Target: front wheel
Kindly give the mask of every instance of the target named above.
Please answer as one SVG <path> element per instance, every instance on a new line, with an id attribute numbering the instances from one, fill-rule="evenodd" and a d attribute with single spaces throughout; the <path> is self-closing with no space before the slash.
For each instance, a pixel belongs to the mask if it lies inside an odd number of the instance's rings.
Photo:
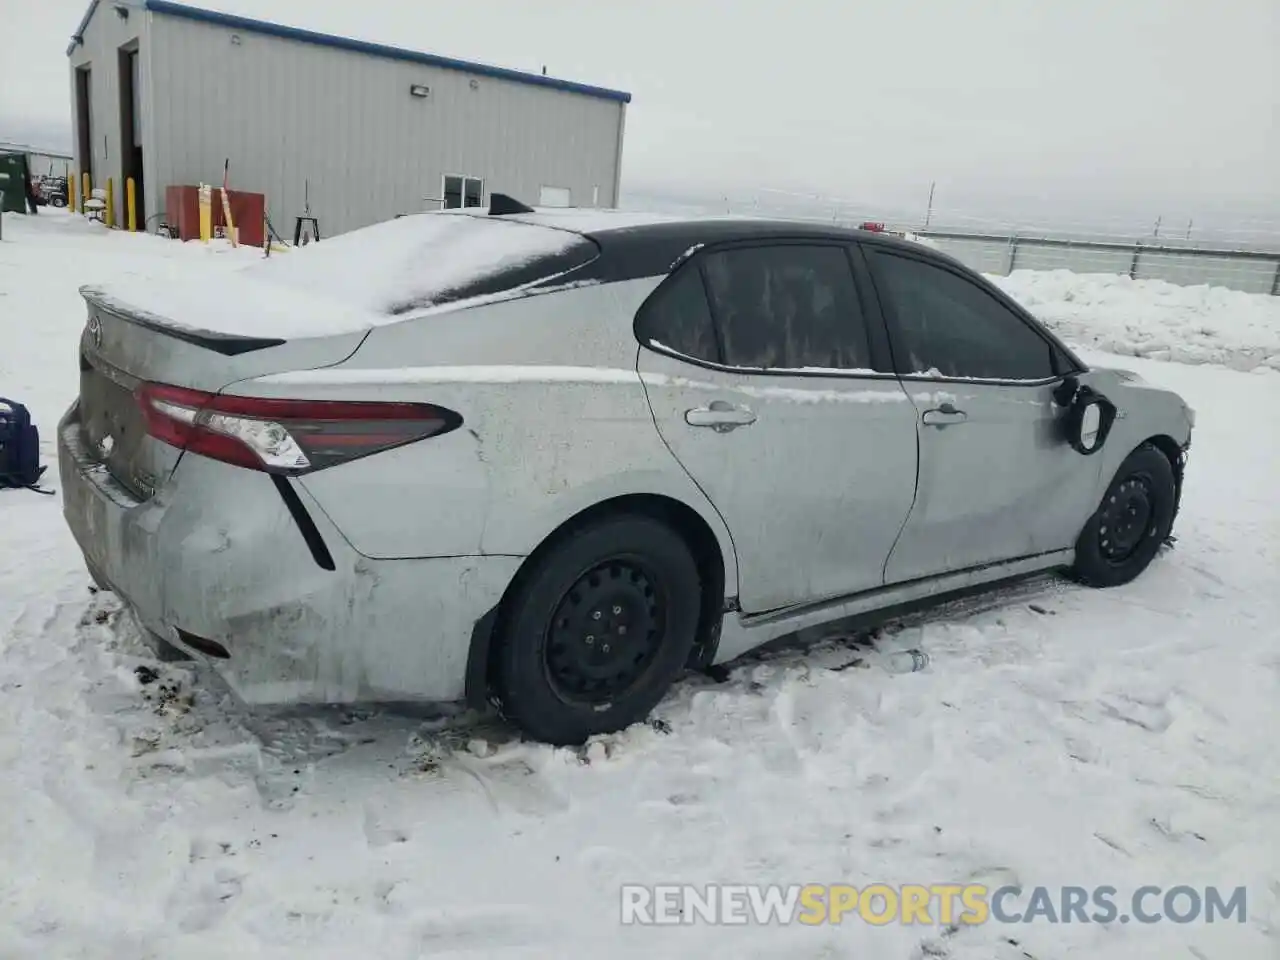
<path id="1" fill-rule="evenodd" d="M 581 743 L 592 735 L 618 730 L 646 717 L 684 667 L 696 638 L 701 604 L 700 572 L 686 543 L 665 524 L 644 516 L 615 516 L 583 527 L 552 547 L 523 575 L 500 617 L 494 679 L 503 715 L 535 738 L 558 745 Z"/>
<path id="2" fill-rule="evenodd" d="M 1077 543 L 1073 575 L 1089 586 L 1110 587 L 1130 582 L 1149 565 L 1170 533 L 1176 508 L 1177 484 L 1171 463 L 1160 450 L 1149 444 L 1144 444 L 1131 453 L 1122 463 L 1096 512 L 1085 525 Z"/>

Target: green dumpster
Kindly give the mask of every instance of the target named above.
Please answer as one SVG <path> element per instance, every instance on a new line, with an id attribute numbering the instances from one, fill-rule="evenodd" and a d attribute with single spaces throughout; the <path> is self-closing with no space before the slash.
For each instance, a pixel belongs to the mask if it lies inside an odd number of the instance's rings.
<path id="1" fill-rule="evenodd" d="M 0 212 L 11 213 L 28 213 L 27 194 L 28 163 L 25 154 L 17 153 L 0 153 Z"/>

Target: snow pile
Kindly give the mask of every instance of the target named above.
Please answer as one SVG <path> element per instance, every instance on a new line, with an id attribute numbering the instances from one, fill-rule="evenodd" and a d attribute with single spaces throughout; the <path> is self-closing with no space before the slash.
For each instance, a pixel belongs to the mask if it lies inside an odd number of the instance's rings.
<path id="1" fill-rule="evenodd" d="M 1083 275 L 1062 271 L 1017 271 L 1006 277 L 990 278 L 1070 343 L 1088 346 L 1116 354 L 1192 364 L 1213 363 L 1244 370 L 1260 367 L 1280 370 L 1280 298 L 1206 286 L 1181 286 L 1157 280 L 1133 280 L 1125 276 L 1105 274 Z"/>
<path id="2" fill-rule="evenodd" d="M 1273 959 L 1280 944 L 1280 804 L 1274 732 L 1280 722 L 1280 503 L 1274 495 L 1280 452 L 1242 412 L 1280 405 L 1280 378 L 1129 359 L 1144 378 L 1179 389 L 1199 413 L 1177 543 L 1132 585 L 1096 592 L 1046 577 L 892 624 L 875 635 L 830 639 L 808 653 L 782 650 L 738 664 L 722 678 L 692 677 L 678 685 L 650 721 L 576 751 L 524 744 L 493 719 L 355 710 L 248 713 L 201 666 L 154 661 L 115 597 L 92 593 L 56 498 L 0 491 L 0 864 L 0 957 L 385 958 L 882 958 L 886 960 Z M 836 927 L 620 927 L 622 883 L 763 883 L 1113 885 L 1122 899 L 1142 885 L 1248 888 L 1247 922 L 874 926 L 852 916 Z M 0 255 L 0 394 L 30 401 L 46 436 L 76 387 L 75 343 L 85 317 L 76 286 L 123 272 L 163 277 L 199 267 L 213 290 L 226 257 L 197 246 L 103 232 L 71 217 L 8 218 Z M 1099 310 L 1095 329 L 1119 326 Z"/>

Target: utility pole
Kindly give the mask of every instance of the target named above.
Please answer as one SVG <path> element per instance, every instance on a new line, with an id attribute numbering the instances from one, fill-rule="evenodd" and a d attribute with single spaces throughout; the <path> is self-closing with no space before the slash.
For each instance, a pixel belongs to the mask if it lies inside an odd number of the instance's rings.
<path id="1" fill-rule="evenodd" d="M 1157 217 L 1154 227 L 1153 234 L 1153 238 L 1158 238 L 1161 225 L 1162 221 L 1162 215 Z"/>
<path id="2" fill-rule="evenodd" d="M 930 186 L 928 202 L 924 226 L 925 231 L 929 228 L 936 184 L 936 181 L 932 181 Z"/>

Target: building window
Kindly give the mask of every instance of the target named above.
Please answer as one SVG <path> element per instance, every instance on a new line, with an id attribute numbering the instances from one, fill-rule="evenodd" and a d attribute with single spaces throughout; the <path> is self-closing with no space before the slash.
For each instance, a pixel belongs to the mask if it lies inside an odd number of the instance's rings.
<path id="1" fill-rule="evenodd" d="M 540 186 L 539 205 L 545 207 L 568 207 L 572 206 L 570 189 L 561 187 L 549 186 Z"/>
<path id="2" fill-rule="evenodd" d="M 443 209 L 455 209 L 465 207 L 481 207 L 483 202 L 483 179 L 456 175 L 444 175 L 443 180 Z"/>

